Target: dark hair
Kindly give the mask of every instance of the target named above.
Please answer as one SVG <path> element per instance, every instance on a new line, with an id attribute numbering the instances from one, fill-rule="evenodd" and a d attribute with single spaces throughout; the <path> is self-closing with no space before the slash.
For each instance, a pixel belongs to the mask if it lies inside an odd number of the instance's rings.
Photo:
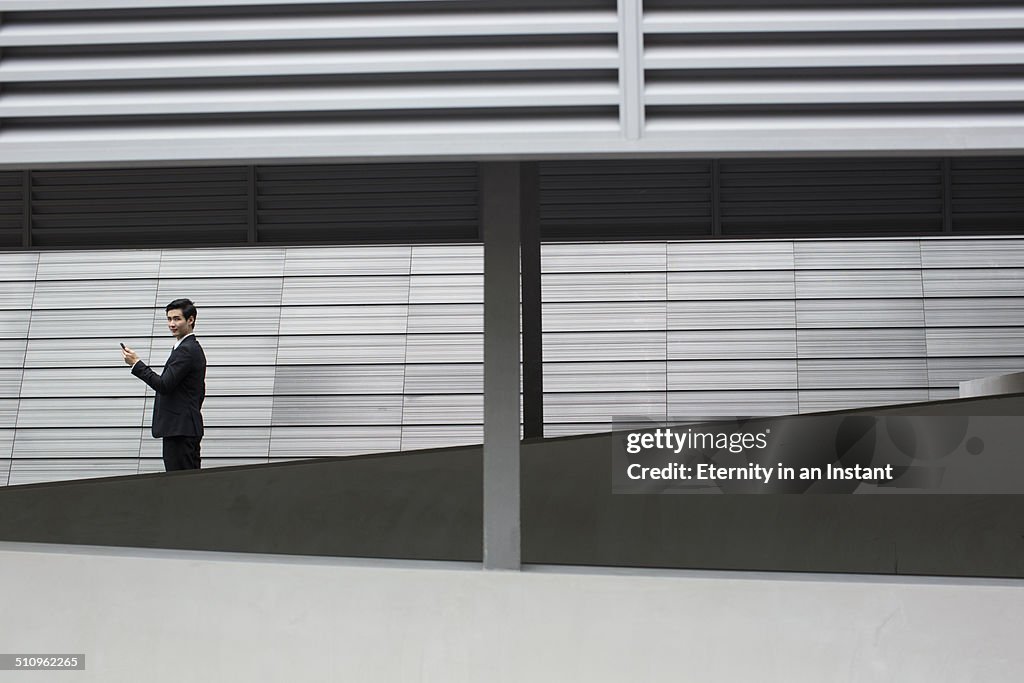
<path id="1" fill-rule="evenodd" d="M 185 320 L 193 319 L 193 323 L 194 325 L 194 320 L 197 316 L 197 309 L 191 300 L 186 298 L 182 298 L 180 299 L 176 299 L 168 304 L 165 308 L 165 312 L 177 309 L 182 311 L 182 314 Z"/>

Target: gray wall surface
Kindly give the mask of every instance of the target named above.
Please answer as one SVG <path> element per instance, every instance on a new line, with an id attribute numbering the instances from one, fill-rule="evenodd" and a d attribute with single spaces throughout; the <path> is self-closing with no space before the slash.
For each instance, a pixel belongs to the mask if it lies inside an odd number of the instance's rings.
<path id="1" fill-rule="evenodd" d="M 148 435 L 153 396 L 121 363 L 117 341 L 124 341 L 158 367 L 172 346 L 163 321 L 163 304 L 180 296 L 191 296 L 200 308 L 197 330 L 209 360 L 204 467 L 479 443 L 482 439 L 482 248 L 478 245 L 250 248 L 0 253 L 0 484 L 161 471 L 159 442 Z M 1018 238 L 821 240 L 548 244 L 542 249 L 546 436 L 609 430 L 614 421 L 798 413 L 956 397 L 958 382 L 1024 368 L 1024 241 Z"/>

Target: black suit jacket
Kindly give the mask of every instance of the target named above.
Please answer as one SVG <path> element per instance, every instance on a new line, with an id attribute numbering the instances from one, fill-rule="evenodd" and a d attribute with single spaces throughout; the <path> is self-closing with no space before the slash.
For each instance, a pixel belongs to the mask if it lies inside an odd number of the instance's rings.
<path id="1" fill-rule="evenodd" d="M 141 361 L 132 366 L 132 373 L 156 391 L 152 424 L 153 437 L 184 436 L 201 437 L 204 431 L 201 410 L 205 395 L 206 356 L 196 337 L 192 335 L 185 338 L 171 353 L 159 375 Z"/>

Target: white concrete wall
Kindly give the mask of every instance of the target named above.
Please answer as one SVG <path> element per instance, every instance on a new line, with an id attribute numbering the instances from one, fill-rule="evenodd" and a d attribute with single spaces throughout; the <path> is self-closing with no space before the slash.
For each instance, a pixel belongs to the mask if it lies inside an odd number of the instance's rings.
<path id="1" fill-rule="evenodd" d="M 0 681 L 235 681 L 544 682 L 599 681 L 916 682 L 1016 682 L 1024 679 L 1024 581 L 921 579 L 535 567 L 522 572 L 486 572 L 471 564 L 414 563 L 0 544 L 0 650 L 6 653 L 85 653 L 87 671 L 71 673 L 0 673 Z"/>

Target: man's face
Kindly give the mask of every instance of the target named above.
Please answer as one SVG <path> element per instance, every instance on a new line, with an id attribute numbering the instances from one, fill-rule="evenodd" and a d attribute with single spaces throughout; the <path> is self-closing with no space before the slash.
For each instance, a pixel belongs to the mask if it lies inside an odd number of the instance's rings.
<path id="1" fill-rule="evenodd" d="M 178 339 L 182 339 L 192 332 L 195 318 L 186 321 L 180 309 L 170 309 L 166 314 L 168 328 L 172 334 Z"/>

